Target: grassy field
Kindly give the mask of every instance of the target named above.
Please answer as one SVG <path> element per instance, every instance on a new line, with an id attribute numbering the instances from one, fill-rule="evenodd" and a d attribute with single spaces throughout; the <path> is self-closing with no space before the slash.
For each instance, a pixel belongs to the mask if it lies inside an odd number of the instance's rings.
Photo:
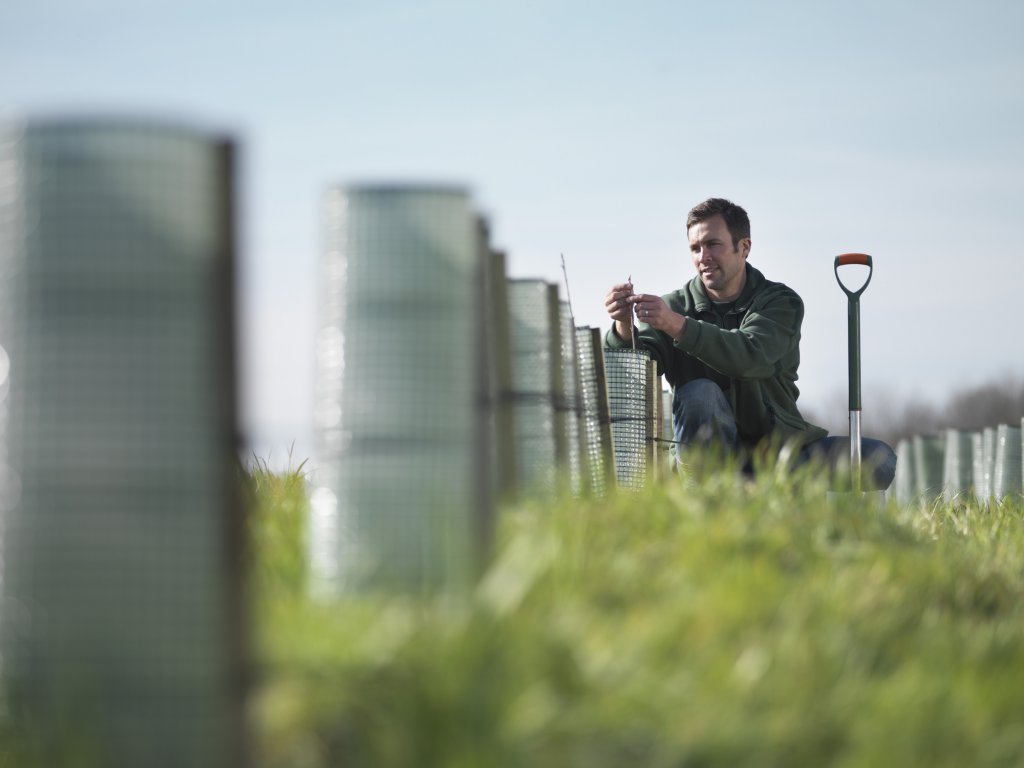
<path id="1" fill-rule="evenodd" d="M 718 474 L 687 490 L 676 483 L 602 501 L 564 500 L 505 509 L 495 561 L 478 586 L 463 594 L 435 597 L 363 596 L 324 606 L 304 600 L 303 483 L 300 473 L 278 476 L 257 470 L 253 475 L 257 503 L 252 517 L 256 682 L 250 708 L 259 768 L 334 766 L 794 766 L 1021 765 L 1024 758 L 1024 510 L 1019 502 L 985 510 L 967 503 L 900 511 L 844 502 L 828 504 L 820 484 L 777 480 L 767 473 L 754 485 Z"/>

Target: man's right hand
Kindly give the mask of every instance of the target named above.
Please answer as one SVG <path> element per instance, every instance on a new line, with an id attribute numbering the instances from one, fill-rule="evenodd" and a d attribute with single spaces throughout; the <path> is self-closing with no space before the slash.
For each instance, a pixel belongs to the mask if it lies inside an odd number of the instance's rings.
<path id="1" fill-rule="evenodd" d="M 615 322 L 615 331 L 620 338 L 627 340 L 632 339 L 633 323 L 633 305 L 627 299 L 633 295 L 633 284 L 628 282 L 613 286 L 605 298 L 605 308 L 609 315 Z"/>

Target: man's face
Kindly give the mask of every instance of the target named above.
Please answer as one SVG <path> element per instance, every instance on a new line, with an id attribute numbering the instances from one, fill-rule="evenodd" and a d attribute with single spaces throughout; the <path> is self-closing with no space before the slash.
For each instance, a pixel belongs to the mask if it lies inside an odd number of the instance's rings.
<path id="1" fill-rule="evenodd" d="M 724 219 L 717 215 L 707 220 L 694 224 L 687 232 L 694 265 L 709 297 L 717 301 L 730 301 L 738 297 L 745 284 L 745 266 L 751 243 L 749 238 L 740 239 L 735 248 Z"/>

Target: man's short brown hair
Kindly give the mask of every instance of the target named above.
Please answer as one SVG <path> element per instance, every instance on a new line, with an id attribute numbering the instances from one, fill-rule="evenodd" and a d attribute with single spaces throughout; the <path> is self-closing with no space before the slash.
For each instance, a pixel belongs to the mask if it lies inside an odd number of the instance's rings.
<path id="1" fill-rule="evenodd" d="M 737 249 L 740 239 L 750 238 L 750 222 L 746 211 L 741 207 L 724 198 L 709 198 L 692 208 L 687 217 L 686 227 L 687 231 L 694 225 L 705 221 L 717 215 L 722 216 L 733 241 L 733 247 Z"/>

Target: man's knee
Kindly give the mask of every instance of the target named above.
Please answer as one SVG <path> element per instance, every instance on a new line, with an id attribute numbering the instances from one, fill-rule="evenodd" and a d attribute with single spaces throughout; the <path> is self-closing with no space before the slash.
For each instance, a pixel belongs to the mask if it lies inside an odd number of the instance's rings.
<path id="1" fill-rule="evenodd" d="M 893 449 L 887 444 L 881 441 L 865 437 L 862 441 L 862 462 L 871 470 L 874 487 L 879 490 L 884 490 L 890 487 L 895 477 L 897 458 Z"/>
<path id="2" fill-rule="evenodd" d="M 722 389 L 714 382 L 709 379 L 702 378 L 693 380 L 676 388 L 673 405 L 674 412 L 678 415 L 685 413 L 687 417 L 703 421 L 717 418 L 724 412 L 732 413 L 730 407 Z"/>
<path id="3" fill-rule="evenodd" d="M 721 388 L 710 379 L 695 379 L 676 388 L 674 396 L 673 412 L 676 440 L 682 444 L 696 443 L 709 445 L 713 443 L 719 443 L 728 447 L 733 447 L 737 439 L 735 419 L 730 406 Z"/>
<path id="4" fill-rule="evenodd" d="M 892 448 L 883 441 L 866 437 L 861 440 L 862 479 L 875 490 L 886 490 L 894 480 L 897 457 Z M 798 465 L 814 459 L 822 461 L 828 465 L 832 472 L 841 471 L 849 472 L 850 452 L 849 437 L 827 437 L 803 447 L 797 461 Z"/>

